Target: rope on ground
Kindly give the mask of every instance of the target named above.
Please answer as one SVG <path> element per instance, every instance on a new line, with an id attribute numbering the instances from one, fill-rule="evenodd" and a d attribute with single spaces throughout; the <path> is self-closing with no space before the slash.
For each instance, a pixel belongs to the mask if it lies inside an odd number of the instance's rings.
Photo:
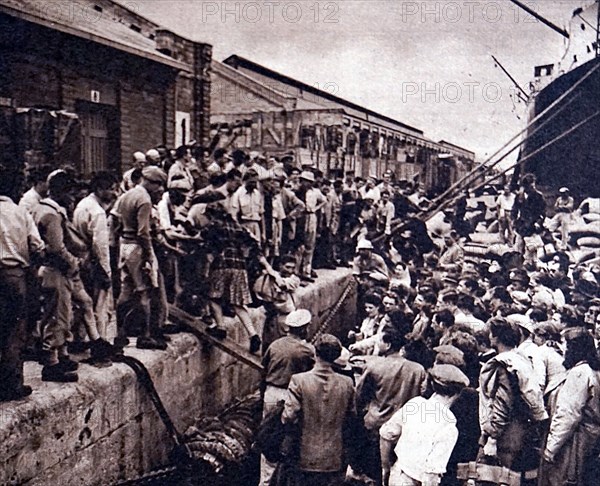
<path id="1" fill-rule="evenodd" d="M 339 311 L 342 305 L 350 294 L 355 288 L 357 284 L 355 277 L 351 277 L 346 287 L 339 298 L 336 303 L 331 310 L 329 314 L 325 320 L 317 330 L 310 342 L 314 344 L 314 343 L 322 334 L 326 333 L 330 326 L 333 319 Z"/>

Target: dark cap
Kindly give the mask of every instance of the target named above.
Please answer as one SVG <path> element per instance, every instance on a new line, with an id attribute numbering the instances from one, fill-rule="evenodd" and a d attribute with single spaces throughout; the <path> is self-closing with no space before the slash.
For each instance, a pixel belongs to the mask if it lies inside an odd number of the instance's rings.
<path id="1" fill-rule="evenodd" d="M 142 169 L 142 177 L 147 180 L 153 183 L 160 184 L 166 184 L 167 180 L 167 175 L 161 168 L 154 166 L 147 166 Z"/>

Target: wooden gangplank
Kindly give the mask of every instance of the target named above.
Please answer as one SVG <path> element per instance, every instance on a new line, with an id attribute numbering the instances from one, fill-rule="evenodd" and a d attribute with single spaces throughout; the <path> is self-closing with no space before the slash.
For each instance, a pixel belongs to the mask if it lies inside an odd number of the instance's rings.
<path id="1" fill-rule="evenodd" d="M 264 371 L 259 357 L 250 353 L 247 348 L 240 345 L 228 337 L 223 339 L 217 339 L 206 332 L 207 325 L 200 319 L 188 313 L 173 305 L 169 305 L 169 319 L 175 324 L 182 326 L 184 331 L 188 330 L 200 339 L 213 345 L 217 348 L 230 355 L 239 361 L 259 371 Z"/>

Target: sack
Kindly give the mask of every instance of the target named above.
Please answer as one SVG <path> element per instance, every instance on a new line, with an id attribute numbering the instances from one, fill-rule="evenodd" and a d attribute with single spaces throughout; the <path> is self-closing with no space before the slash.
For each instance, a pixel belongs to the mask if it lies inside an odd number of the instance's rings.
<path id="1" fill-rule="evenodd" d="M 286 292 L 280 288 L 277 284 L 275 277 L 266 273 L 262 273 L 258 278 L 253 285 L 253 291 L 257 298 L 265 302 L 276 303 L 284 303 L 286 300 Z"/>
<path id="2" fill-rule="evenodd" d="M 497 465 L 487 464 L 477 461 L 473 461 L 468 463 L 461 463 L 457 465 L 457 479 L 463 480 L 465 484 L 469 481 L 475 481 L 476 484 L 483 483 L 506 486 L 520 486 L 523 479 L 529 481 L 537 478 L 537 470 L 528 471 L 524 473 L 517 472 L 503 466 Z"/>

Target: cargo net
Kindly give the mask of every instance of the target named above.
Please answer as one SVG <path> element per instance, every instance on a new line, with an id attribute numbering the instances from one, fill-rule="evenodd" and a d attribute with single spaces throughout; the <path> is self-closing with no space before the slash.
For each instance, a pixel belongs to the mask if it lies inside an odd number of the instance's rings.
<path id="1" fill-rule="evenodd" d="M 258 464 L 257 455 L 252 449 L 253 438 L 262 418 L 262 402 L 260 393 L 257 392 L 243 399 L 239 400 L 216 417 L 202 417 L 183 434 L 183 443 L 174 450 L 170 466 L 150 472 L 137 479 L 118 483 L 118 486 L 156 486 L 170 484 L 185 486 L 215 485 L 232 486 L 251 484 L 251 477 L 256 477 Z"/>

